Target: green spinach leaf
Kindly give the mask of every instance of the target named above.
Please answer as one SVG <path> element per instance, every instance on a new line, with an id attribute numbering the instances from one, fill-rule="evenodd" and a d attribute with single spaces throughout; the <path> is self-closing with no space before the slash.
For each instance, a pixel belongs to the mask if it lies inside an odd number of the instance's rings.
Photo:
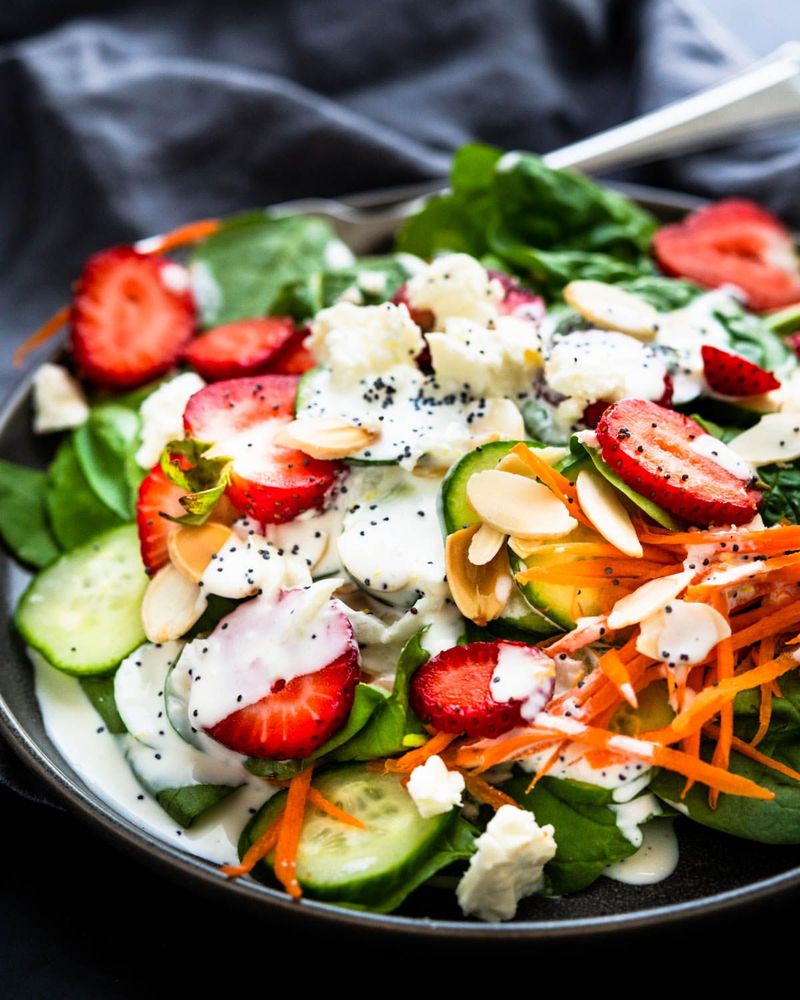
<path id="1" fill-rule="evenodd" d="M 198 817 L 234 792 L 237 786 L 206 784 L 200 784 L 189 786 L 163 789 L 154 795 L 159 804 L 172 819 L 184 828 L 189 828 Z"/>
<path id="2" fill-rule="evenodd" d="M 389 696 L 377 706 L 366 724 L 356 735 L 330 754 L 329 759 L 336 761 L 363 761 L 403 753 L 409 748 L 403 744 L 403 737 L 409 734 L 422 734 L 426 731 L 409 705 L 409 691 L 411 679 L 415 671 L 429 659 L 429 655 L 421 644 L 428 625 L 409 639 L 400 654 L 393 690 Z"/>
<path id="3" fill-rule="evenodd" d="M 329 224 L 320 219 L 300 216 L 272 217 L 260 211 L 228 218 L 220 229 L 197 246 L 193 254 L 192 263 L 199 292 L 202 322 L 207 327 L 268 314 L 279 291 L 286 284 L 323 269 L 329 264 L 331 248 L 340 246 Z"/>
<path id="4" fill-rule="evenodd" d="M 46 498 L 47 490 L 47 475 L 43 472 L 27 468 L 7 461 L 0 460 L 0 536 L 16 556 L 22 561 L 38 568 L 46 566 L 57 558 L 61 552 L 48 522 Z"/>
<path id="5" fill-rule="evenodd" d="M 54 535 L 63 549 L 68 551 L 86 542 L 98 534 L 124 523 L 128 518 L 121 518 L 96 496 L 83 472 L 77 457 L 73 440 L 69 438 L 61 443 L 47 474 L 46 507 Z"/>
<path id="6" fill-rule="evenodd" d="M 226 457 L 205 458 L 204 454 L 212 445 L 192 439 L 170 441 L 161 455 L 161 468 L 169 480 L 188 492 L 178 500 L 188 513 L 180 517 L 163 515 L 169 520 L 184 524 L 195 525 L 203 524 L 213 511 L 229 483 L 233 459 Z"/>
<path id="7" fill-rule="evenodd" d="M 365 684 L 357 684 L 354 701 L 345 725 L 305 760 L 271 760 L 256 758 L 249 758 L 244 765 L 249 772 L 258 776 L 282 781 L 287 780 L 299 773 L 310 763 L 322 760 L 353 737 L 364 728 L 378 707 L 384 703 L 387 697 L 384 692 Z"/>
<path id="8" fill-rule="evenodd" d="M 800 462 L 796 461 L 788 465 L 776 464 L 758 467 L 758 478 L 766 487 L 766 492 L 760 513 L 767 526 L 775 525 L 785 520 L 796 524 L 800 523 Z"/>
<path id="9" fill-rule="evenodd" d="M 122 520 L 132 519 L 135 509 L 136 496 L 143 474 L 134 457 L 139 445 L 140 420 L 135 410 L 109 402 L 93 408 L 87 421 L 74 432 L 73 439 L 76 456 L 86 480 L 97 497 Z"/>
<path id="10" fill-rule="evenodd" d="M 80 685 L 110 733 L 117 735 L 125 734 L 128 730 L 117 709 L 114 691 L 114 674 L 103 676 L 87 676 L 78 678 Z"/>

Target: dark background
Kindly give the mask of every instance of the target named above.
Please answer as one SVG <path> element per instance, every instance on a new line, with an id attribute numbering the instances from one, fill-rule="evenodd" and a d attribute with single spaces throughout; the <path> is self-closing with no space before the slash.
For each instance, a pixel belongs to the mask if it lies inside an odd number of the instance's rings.
<path id="1" fill-rule="evenodd" d="M 800 6 L 778 0 L 706 0 L 724 28 L 684 0 L 449 0 L 295 0 L 158 3 L 0 1 L 0 396 L 20 378 L 8 361 L 12 347 L 64 300 L 71 280 L 89 251 L 156 232 L 188 220 L 304 195 L 344 193 L 416 181 L 444 173 L 450 151 L 469 138 L 544 151 L 704 86 L 800 32 Z M 332 988 L 384 990 L 391 969 L 400 989 L 428 988 L 435 971 L 463 990 L 471 957 L 501 989 L 537 988 L 542 956 L 558 963 L 579 953 L 587 965 L 570 969 L 574 987 L 590 988 L 607 967 L 612 982 L 634 955 L 676 972 L 678 988 L 700 955 L 712 980 L 737 952 L 712 942 L 743 940 L 742 958 L 777 957 L 783 927 L 793 927 L 797 895 L 751 905 L 729 915 L 591 942 L 530 944 L 521 950 L 435 947 L 333 932 L 241 912 L 205 900 L 138 865 L 63 811 L 37 803 L 0 784 L 3 860 L 0 882 L 0 995 L 12 997 L 113 997 L 208 989 L 218 975 L 225 990 L 307 989 L 320 982 Z M 800 226 L 800 142 L 791 136 L 645 168 L 637 179 L 711 196 L 737 192 L 760 198 Z M 36 789 L 0 756 L 0 778 Z"/>

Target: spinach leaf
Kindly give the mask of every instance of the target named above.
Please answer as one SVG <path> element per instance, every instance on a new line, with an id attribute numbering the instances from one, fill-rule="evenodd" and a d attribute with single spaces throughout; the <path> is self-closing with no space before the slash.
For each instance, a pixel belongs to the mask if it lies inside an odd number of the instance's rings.
<path id="1" fill-rule="evenodd" d="M 574 892 L 593 883 L 607 866 L 633 854 L 637 848 L 623 836 L 616 822 L 616 816 L 612 809 L 612 790 L 589 784 L 544 776 L 530 793 L 526 791 L 531 775 L 517 774 L 503 788 L 524 807 L 532 811 L 540 825 L 553 824 L 557 849 L 556 855 L 545 867 L 550 891 L 557 895 Z"/>
<path id="2" fill-rule="evenodd" d="M 159 804 L 172 819 L 184 828 L 189 828 L 199 816 L 234 792 L 237 786 L 206 784 L 164 789 L 156 793 L 155 797 Z"/>
<path id="3" fill-rule="evenodd" d="M 0 536 L 16 556 L 22 561 L 38 568 L 46 566 L 58 557 L 60 549 L 48 523 L 46 499 L 47 477 L 44 472 L 27 468 L 7 461 L 0 460 Z"/>
<path id="4" fill-rule="evenodd" d="M 692 413 L 690 418 L 697 422 L 706 432 L 726 444 L 741 433 L 741 428 L 733 427 L 726 427 L 705 418 L 696 413 Z"/>
<path id="5" fill-rule="evenodd" d="M 128 518 L 121 518 L 95 495 L 79 463 L 72 438 L 68 438 L 61 443 L 47 474 L 46 507 L 54 535 L 63 549 L 70 550 L 86 542 L 96 535 L 124 523 Z"/>
<path id="6" fill-rule="evenodd" d="M 788 465 L 774 464 L 758 467 L 758 478 L 766 487 L 766 492 L 760 513 L 766 525 L 771 526 L 785 520 L 800 525 L 800 462 L 796 461 Z"/>
<path id="7" fill-rule="evenodd" d="M 125 734 L 128 730 L 118 711 L 114 693 L 114 674 L 103 676 L 86 676 L 78 678 L 80 685 L 110 733 L 117 735 Z"/>
<path id="8" fill-rule="evenodd" d="M 125 406 L 109 403 L 93 408 L 87 421 L 74 432 L 73 439 L 76 456 L 87 482 L 97 497 L 122 520 L 129 520 L 134 516 L 136 496 L 143 473 L 134 458 L 139 442 L 140 419 L 135 411 Z"/>
<path id="9" fill-rule="evenodd" d="M 346 723 L 343 727 L 306 759 L 302 760 L 271 760 L 256 758 L 249 758 L 244 765 L 249 772 L 258 776 L 282 781 L 287 780 L 299 773 L 310 763 L 318 761 L 326 757 L 353 737 L 362 730 L 378 707 L 385 701 L 387 696 L 380 690 L 365 684 L 357 684 L 354 701 Z"/>
<path id="10" fill-rule="evenodd" d="M 429 655 L 422 645 L 422 639 L 429 626 L 425 626 L 408 640 L 400 654 L 393 690 L 389 696 L 377 706 L 366 724 L 356 735 L 330 754 L 329 759 L 335 761 L 364 761 L 405 752 L 408 748 L 403 742 L 403 737 L 409 734 L 424 734 L 425 730 L 409 704 L 410 681 L 415 671 L 429 659 Z"/>
<path id="11" fill-rule="evenodd" d="M 680 279 L 669 278 L 658 275 L 643 275 L 632 280 L 620 282 L 620 286 L 643 299 L 659 311 L 666 312 L 684 308 L 694 299 L 704 292 L 703 290 L 687 281 Z"/>
<path id="12" fill-rule="evenodd" d="M 475 841 L 479 832 L 460 815 L 456 815 L 454 820 L 437 843 L 434 850 L 406 880 L 401 886 L 397 887 L 382 899 L 372 903 L 367 907 L 354 904 L 342 904 L 353 909 L 368 909 L 374 912 L 388 913 L 396 910 L 412 892 L 443 869 L 455 863 L 468 860 L 475 852 Z"/>
<path id="13" fill-rule="evenodd" d="M 548 294 L 557 293 L 570 279 L 589 278 L 607 281 L 631 280 L 654 271 L 648 255 L 649 240 L 656 227 L 655 220 L 631 201 L 579 175 L 549 168 L 533 154 L 503 154 L 497 149 L 479 145 L 467 145 L 455 155 L 451 180 L 451 193 L 431 200 L 421 212 L 407 222 L 398 239 L 399 248 L 427 258 L 443 250 L 466 252 L 501 265 Z"/>
<path id="14" fill-rule="evenodd" d="M 732 349 L 767 370 L 776 371 L 795 359 L 793 353 L 778 334 L 773 331 L 760 317 L 748 312 L 734 300 L 730 299 L 727 303 L 714 311 L 714 316 L 725 328 L 729 335 Z"/>
<path id="15" fill-rule="evenodd" d="M 268 314 L 280 289 L 286 284 L 326 268 L 332 248 L 340 247 L 329 224 L 320 219 L 298 216 L 273 217 L 261 212 L 239 214 L 226 220 L 220 229 L 197 246 L 192 256 L 192 267 L 199 296 L 202 322 L 207 327 Z"/>
<path id="16" fill-rule="evenodd" d="M 302 322 L 314 316 L 318 311 L 339 301 L 344 294 L 351 290 L 355 293 L 358 305 L 372 305 L 390 300 L 410 274 L 397 257 L 387 256 L 360 259 L 350 267 L 315 272 L 305 277 L 288 283 L 279 290 L 271 306 L 271 311 L 277 315 L 289 315 L 298 322 Z"/>

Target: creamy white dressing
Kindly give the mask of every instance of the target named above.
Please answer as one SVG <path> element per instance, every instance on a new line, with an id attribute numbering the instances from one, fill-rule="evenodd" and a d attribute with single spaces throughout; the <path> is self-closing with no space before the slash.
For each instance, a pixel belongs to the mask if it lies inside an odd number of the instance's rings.
<path id="1" fill-rule="evenodd" d="M 603 872 L 605 876 L 619 882 L 631 885 L 647 885 L 662 881 L 672 875 L 677 866 L 679 855 L 677 839 L 671 818 L 656 818 L 649 821 L 643 828 L 643 837 L 641 845 L 634 854 L 607 867 Z"/>
<path id="2" fill-rule="evenodd" d="M 555 673 L 554 661 L 535 648 L 508 643 L 499 643 L 497 662 L 492 676 L 490 689 L 493 700 L 504 703 L 512 701 L 520 702 L 520 715 L 527 721 L 532 721 L 552 697 Z"/>
<path id="3" fill-rule="evenodd" d="M 76 679 L 50 667 L 39 654 L 31 650 L 29 655 L 34 665 L 36 693 L 46 732 L 68 764 L 85 784 L 114 810 L 135 825 L 171 845 L 214 863 L 236 863 L 238 857 L 236 847 L 243 826 L 274 792 L 274 787 L 243 772 L 242 779 L 246 784 L 231 794 L 222 807 L 202 816 L 187 831 L 178 826 L 139 784 L 125 758 L 123 738 L 109 734 Z"/>
<path id="4" fill-rule="evenodd" d="M 730 635 L 730 626 L 724 617 L 711 606 L 695 602 L 673 600 L 662 609 L 641 622 L 641 630 L 636 642 L 636 650 L 645 655 L 673 666 L 680 664 L 697 664 L 705 660 L 720 641 Z"/>
<path id="5" fill-rule="evenodd" d="M 689 443 L 690 450 L 709 459 L 736 477 L 744 481 L 748 481 L 753 478 L 754 471 L 750 464 L 743 459 L 724 443 L 716 438 L 708 434 L 702 434 Z"/>

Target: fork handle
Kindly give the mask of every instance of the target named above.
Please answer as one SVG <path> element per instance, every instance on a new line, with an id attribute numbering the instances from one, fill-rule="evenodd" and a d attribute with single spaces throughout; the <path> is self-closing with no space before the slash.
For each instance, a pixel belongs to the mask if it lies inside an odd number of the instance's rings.
<path id="1" fill-rule="evenodd" d="M 767 57 L 725 82 L 610 129 L 547 154 L 543 158 L 549 167 L 570 168 L 590 173 L 602 172 L 639 162 L 653 160 L 698 146 L 708 146 L 736 135 L 749 127 L 800 116 L 800 42 L 788 42 Z"/>

